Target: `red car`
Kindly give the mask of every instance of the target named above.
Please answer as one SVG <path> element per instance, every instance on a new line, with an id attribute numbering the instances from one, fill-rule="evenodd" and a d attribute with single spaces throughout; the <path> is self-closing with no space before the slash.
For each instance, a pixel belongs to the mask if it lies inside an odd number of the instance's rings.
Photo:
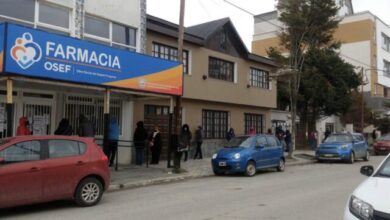
<path id="1" fill-rule="evenodd" d="M 14 138 L 0 139 L 0 208 L 4 208 L 22 205 L 68 199 L 72 199 L 80 206 L 91 206 L 97 204 L 100 200 L 104 191 L 108 188 L 110 181 L 110 175 L 107 163 L 108 159 L 97 144 L 95 144 L 92 138 L 83 138 L 75 136 L 19 136 Z"/>
<path id="2" fill-rule="evenodd" d="M 381 136 L 373 145 L 374 150 L 376 155 L 383 154 L 388 154 L 390 151 L 390 134 L 386 134 L 386 135 Z"/>

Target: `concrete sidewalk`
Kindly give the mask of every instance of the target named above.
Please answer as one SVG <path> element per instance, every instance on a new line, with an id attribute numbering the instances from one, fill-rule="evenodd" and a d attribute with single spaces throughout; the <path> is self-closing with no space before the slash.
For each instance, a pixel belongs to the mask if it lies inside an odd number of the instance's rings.
<path id="1" fill-rule="evenodd" d="M 214 175 L 211 166 L 211 158 L 205 158 L 201 160 L 195 160 L 191 159 L 186 162 L 181 161 L 181 167 L 185 169 L 188 172 L 177 174 L 172 174 L 171 169 L 166 168 L 167 166 L 167 161 L 160 161 L 160 164 L 156 165 L 149 165 L 148 169 L 146 165 L 140 166 L 131 165 L 119 167 L 118 171 L 111 169 L 111 183 L 108 191 L 115 191 L 124 189 L 128 189 L 146 186 L 180 181 L 197 178 L 212 176 Z M 313 163 L 315 162 L 314 157 L 314 151 L 302 151 L 298 150 L 294 152 L 294 159 L 288 159 L 286 162 L 286 169 L 291 166 L 303 165 Z"/>

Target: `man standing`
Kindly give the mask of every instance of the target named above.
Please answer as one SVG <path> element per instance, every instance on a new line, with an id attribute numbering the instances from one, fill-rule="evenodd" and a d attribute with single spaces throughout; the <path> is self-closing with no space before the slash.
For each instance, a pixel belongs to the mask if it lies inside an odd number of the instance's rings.
<path id="1" fill-rule="evenodd" d="M 108 140 L 109 138 L 109 148 L 107 153 L 106 151 L 106 154 L 109 159 L 109 165 L 110 167 L 113 165 L 118 148 L 119 130 L 119 128 L 117 120 L 114 116 L 111 116 L 110 120 L 109 135 Z"/>
<path id="2" fill-rule="evenodd" d="M 141 166 L 143 162 L 143 157 L 145 145 L 145 141 L 147 140 L 148 134 L 145 128 L 144 129 L 144 125 L 143 121 L 138 121 L 137 124 L 137 128 L 136 128 L 134 133 L 133 140 L 136 152 L 136 165 L 137 165 Z"/>
<path id="3" fill-rule="evenodd" d="M 202 150 L 201 148 L 203 141 L 203 130 L 201 126 L 198 126 L 198 128 L 195 132 L 195 140 L 197 145 L 196 152 L 194 158 L 195 159 L 197 159 L 199 153 L 199 159 L 202 159 L 203 158 L 202 154 Z"/>

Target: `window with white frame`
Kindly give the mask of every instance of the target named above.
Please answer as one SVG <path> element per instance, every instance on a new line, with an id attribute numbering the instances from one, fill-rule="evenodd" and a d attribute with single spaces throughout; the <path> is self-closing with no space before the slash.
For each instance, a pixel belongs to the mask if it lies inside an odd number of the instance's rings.
<path id="1" fill-rule="evenodd" d="M 62 32 L 65 32 L 70 33 L 70 27 L 71 9 L 64 7 L 59 6 L 52 4 L 50 4 L 39 2 L 38 26 L 40 27 L 52 29 Z"/>
<path id="2" fill-rule="evenodd" d="M 384 61 L 384 75 L 388 77 L 390 77 L 390 62 L 389 62 L 385 60 Z"/>
<path id="3" fill-rule="evenodd" d="M 227 81 L 234 82 L 234 63 L 229 61 L 227 61 L 220 59 L 212 57 L 209 57 L 209 77 L 211 78 L 223 80 Z"/>
<path id="4" fill-rule="evenodd" d="M 160 58 L 169 60 L 176 61 L 178 60 L 178 50 L 177 48 L 158 43 L 154 42 L 153 41 L 152 56 Z M 189 53 L 187 50 L 183 50 L 183 72 L 184 74 L 188 74 L 189 73 L 188 69 L 189 71 L 188 63 L 189 65 Z"/>
<path id="5" fill-rule="evenodd" d="M 1 0 L 0 3 L 0 17 L 1 15 L 0 21 L 7 21 L 6 17 L 17 19 L 18 19 L 32 23 L 34 22 L 35 14 L 35 1 L 31 0 Z"/>
<path id="6" fill-rule="evenodd" d="M 255 68 L 250 68 L 250 85 L 254 87 L 269 89 L 269 81 L 270 81 L 269 77 L 269 73 L 270 72 Z"/>
<path id="7" fill-rule="evenodd" d="M 390 37 L 386 35 L 383 33 L 382 34 L 382 48 L 387 51 L 390 52 Z"/>
<path id="8" fill-rule="evenodd" d="M 136 29 L 127 26 L 112 22 L 108 20 L 100 18 L 90 15 L 85 15 L 85 33 L 84 35 L 85 39 L 95 42 L 103 44 L 107 44 L 114 47 L 122 49 L 128 49 L 132 51 L 136 50 L 137 37 L 136 33 Z"/>

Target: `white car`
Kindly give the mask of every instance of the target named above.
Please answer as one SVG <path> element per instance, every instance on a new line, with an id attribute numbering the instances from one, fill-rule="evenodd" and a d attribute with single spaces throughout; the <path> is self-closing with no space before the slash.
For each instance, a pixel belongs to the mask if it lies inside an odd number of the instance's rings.
<path id="1" fill-rule="evenodd" d="M 390 220 L 390 154 L 381 164 L 378 169 L 374 172 L 374 166 L 362 166 L 360 172 L 364 175 L 370 176 L 363 183 L 359 185 L 355 191 L 352 194 L 347 204 L 344 215 L 344 220 Z"/>

